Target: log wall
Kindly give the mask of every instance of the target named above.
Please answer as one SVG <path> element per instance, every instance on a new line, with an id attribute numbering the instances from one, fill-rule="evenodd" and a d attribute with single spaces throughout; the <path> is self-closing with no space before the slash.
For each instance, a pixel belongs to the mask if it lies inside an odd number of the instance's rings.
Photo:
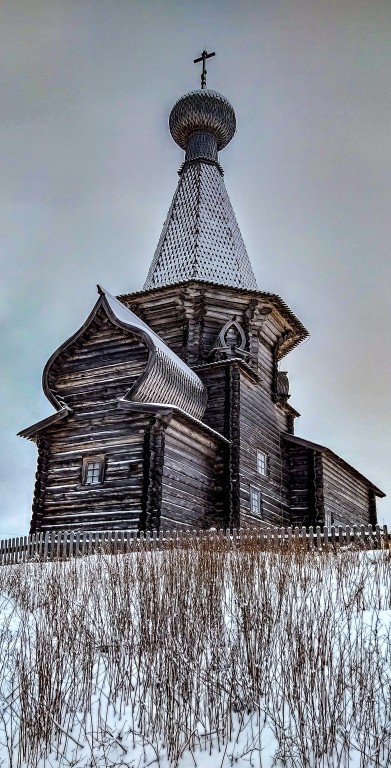
<path id="1" fill-rule="evenodd" d="M 325 516 L 330 515 L 332 525 L 363 524 L 372 523 L 374 519 L 373 502 L 373 496 L 367 483 L 343 464 L 327 453 L 322 453 L 323 475 L 323 485 Z"/>
<path id="2" fill-rule="evenodd" d="M 132 334 L 113 325 L 109 320 L 102 309 L 96 316 L 93 322 L 79 338 L 58 356 L 49 371 L 49 388 L 82 418 L 89 419 L 92 413 L 98 413 L 117 406 L 117 398 L 122 397 L 144 371 L 148 360 L 149 352 L 145 344 Z"/>
<path id="3" fill-rule="evenodd" d="M 45 482 L 45 492 L 40 519 L 35 530 L 70 528 L 88 530 L 99 528 L 138 529 L 142 509 L 144 434 L 148 426 L 148 419 L 145 415 L 125 414 L 117 410 L 103 416 L 95 416 L 87 427 L 75 416 L 48 430 L 45 436 L 50 447 Z M 82 485 L 83 457 L 105 455 L 104 483 L 100 484 Z"/>
<path id="4" fill-rule="evenodd" d="M 143 293 L 136 296 L 132 295 L 121 297 L 121 301 L 144 321 L 151 329 L 155 331 L 174 352 L 187 363 L 187 356 L 189 315 L 191 313 L 191 303 L 186 298 L 186 291 L 175 286 L 168 286 L 165 290 Z"/>
<path id="5" fill-rule="evenodd" d="M 273 369 L 272 350 L 261 344 L 259 348 L 259 356 L 262 362 L 258 369 L 260 377 L 251 376 L 236 361 L 227 361 L 196 369 L 208 389 L 208 402 L 204 417 L 205 422 L 230 439 L 231 445 L 227 453 L 227 462 L 225 468 L 225 480 L 231 491 L 227 502 L 229 506 L 229 524 L 233 526 L 257 525 L 261 521 L 250 514 L 250 485 L 261 489 L 263 505 L 261 519 L 277 526 L 282 519 L 284 524 L 290 521 L 290 486 L 288 449 L 281 437 L 287 430 L 287 416 L 282 407 L 274 403 L 272 397 L 272 385 Z M 265 478 L 257 473 L 256 459 L 257 448 L 266 452 L 268 459 L 268 474 Z"/>
<path id="6" fill-rule="evenodd" d="M 72 415 L 45 429 L 39 439 L 39 461 L 33 508 L 32 532 L 54 529 L 134 529 L 233 527 L 272 525 L 322 525 L 330 519 L 335 525 L 376 523 L 375 497 L 367 483 L 331 455 L 297 444 L 288 444 L 281 438 L 293 428 L 287 405 L 276 397 L 276 375 L 279 351 L 289 335 L 288 325 L 266 300 L 224 287 L 190 284 L 134 297 L 131 306 L 180 356 L 196 369 L 208 389 L 208 399 L 204 422 L 229 440 L 229 444 L 180 416 L 165 419 L 155 414 L 118 411 L 117 404 L 146 368 L 149 353 L 146 345 L 129 332 L 116 327 L 101 310 L 81 336 L 58 356 L 49 370 L 49 386 L 58 400 L 72 408 Z M 242 365 L 234 359 L 213 362 L 216 339 L 223 327 L 233 316 L 241 323 L 246 339 Z M 83 457 L 105 456 L 104 483 L 94 485 L 82 485 Z M 250 512 L 250 487 L 261 491 L 262 505 L 259 517 Z M 257 448 L 265 452 L 269 463 L 266 477 L 257 472 Z"/>
<path id="7" fill-rule="evenodd" d="M 69 527 L 85 529 L 104 528 L 138 529 L 143 506 L 143 490 L 145 483 L 143 472 L 144 435 L 149 423 L 146 415 L 128 414 L 117 410 L 118 398 L 123 396 L 145 369 L 149 354 L 147 347 L 131 334 L 116 327 L 100 312 L 91 327 L 57 358 L 49 373 L 49 384 L 59 398 L 72 408 L 72 415 L 47 429 L 40 441 L 44 440 L 44 454 L 42 446 L 39 455 L 39 484 L 34 501 L 32 531 Z M 83 457 L 105 455 L 104 484 L 82 485 Z"/>
<path id="8" fill-rule="evenodd" d="M 215 364 L 195 369 L 197 374 L 207 389 L 207 405 L 203 417 L 203 421 L 209 426 L 226 437 L 230 436 L 226 420 L 226 412 L 229 383 L 227 380 L 227 369 L 230 364 L 220 363 Z"/>
<path id="9" fill-rule="evenodd" d="M 288 451 L 281 439 L 281 434 L 288 431 L 288 414 L 274 402 L 276 358 L 280 336 L 289 332 L 289 324 L 276 312 L 268 300 L 243 291 L 236 291 L 226 287 L 195 283 L 181 286 L 172 286 L 149 293 L 121 298 L 137 313 L 190 365 L 195 368 L 208 389 L 208 401 L 203 421 L 230 439 L 231 445 L 224 458 L 223 482 L 230 526 L 259 524 L 250 513 L 250 486 L 254 485 L 262 491 L 262 519 L 276 525 L 286 524 L 290 520 Z M 242 325 L 247 341 L 245 360 L 259 377 L 259 382 L 252 381 L 234 364 L 211 365 L 216 340 L 223 326 L 234 317 Z M 261 448 L 268 454 L 269 472 L 266 478 L 259 476 L 256 467 L 256 448 Z"/>
<path id="10" fill-rule="evenodd" d="M 185 285 L 171 286 L 149 292 L 121 297 L 122 301 L 144 320 L 179 356 L 192 366 L 210 362 L 210 356 L 218 336 L 225 324 L 234 317 L 242 326 L 246 336 L 248 352 L 252 359 L 252 363 L 256 368 L 259 342 L 259 334 L 261 330 L 267 345 L 275 346 L 281 334 L 289 328 L 289 323 L 274 311 L 266 298 L 254 297 L 253 293 L 205 283 L 190 283 Z"/>
<path id="11" fill-rule="evenodd" d="M 162 504 L 159 525 L 163 529 L 182 528 L 208 528 L 215 525 L 220 526 L 225 522 L 221 519 L 222 467 L 222 446 L 218 438 L 192 428 L 174 417 L 165 430 L 164 464 L 162 471 Z"/>
<path id="12" fill-rule="evenodd" d="M 296 443 L 286 443 L 289 455 L 290 475 L 290 481 L 291 525 L 303 526 L 324 526 L 324 495 L 323 462 L 322 453 L 311 448 Z"/>
<path id="13" fill-rule="evenodd" d="M 300 526 L 307 525 L 307 521 L 309 517 L 313 517 L 314 497 L 313 485 L 314 481 L 313 464 L 313 451 L 299 444 L 290 444 L 288 448 L 290 465 L 290 476 L 291 490 L 290 494 L 291 510 L 291 524 L 295 526 Z"/>
<path id="14" fill-rule="evenodd" d="M 290 485 L 288 455 L 280 430 L 276 413 L 276 407 L 270 398 L 270 381 L 265 377 L 260 384 L 255 384 L 241 373 L 240 389 L 240 526 L 256 525 L 263 521 L 276 526 L 290 523 L 290 501 L 289 497 Z M 250 511 L 250 486 L 257 488 L 261 491 L 262 507 L 260 519 L 255 518 Z M 257 472 L 257 448 L 267 453 L 268 469 L 266 477 Z"/>

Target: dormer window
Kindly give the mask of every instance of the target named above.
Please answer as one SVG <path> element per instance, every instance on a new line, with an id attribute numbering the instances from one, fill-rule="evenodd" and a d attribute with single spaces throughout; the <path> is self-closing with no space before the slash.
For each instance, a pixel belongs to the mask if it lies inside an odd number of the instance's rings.
<path id="1" fill-rule="evenodd" d="M 268 472 L 268 469 L 267 454 L 263 451 L 259 449 L 257 451 L 257 470 L 259 474 L 263 476 L 267 476 Z"/>
<path id="2" fill-rule="evenodd" d="M 98 456 L 89 456 L 83 458 L 82 477 L 82 481 L 83 485 L 95 485 L 103 482 L 105 458 L 102 454 Z"/>

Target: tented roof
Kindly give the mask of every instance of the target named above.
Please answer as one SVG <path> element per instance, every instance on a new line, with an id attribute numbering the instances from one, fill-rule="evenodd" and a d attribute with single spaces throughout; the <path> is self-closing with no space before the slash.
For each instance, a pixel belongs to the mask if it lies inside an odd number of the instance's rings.
<path id="1" fill-rule="evenodd" d="M 201 160 L 185 163 L 182 170 L 177 188 L 144 286 L 144 290 L 192 279 L 213 282 L 233 287 L 256 290 L 257 286 L 252 268 L 218 164 Z"/>

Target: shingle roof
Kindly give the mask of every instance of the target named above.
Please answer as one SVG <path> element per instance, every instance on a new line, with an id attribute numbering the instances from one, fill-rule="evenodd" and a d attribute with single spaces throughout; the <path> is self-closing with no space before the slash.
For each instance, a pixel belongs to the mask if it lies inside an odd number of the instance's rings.
<path id="1" fill-rule="evenodd" d="M 235 114 L 232 106 L 222 95 L 206 89 L 185 94 L 174 106 L 170 115 L 170 131 L 176 143 L 186 150 L 185 160 L 180 170 L 180 178 L 143 290 L 175 283 L 190 279 L 210 281 L 233 287 L 257 290 L 256 281 L 238 225 L 226 190 L 217 152 L 228 144 L 234 134 L 236 126 Z"/>
<path id="2" fill-rule="evenodd" d="M 99 309 L 103 308 L 107 315 L 116 325 L 132 332 L 144 341 L 149 350 L 148 362 L 144 371 L 129 391 L 124 394 L 123 402 L 129 402 L 168 405 L 175 407 L 196 419 L 200 419 L 204 412 L 207 400 L 207 392 L 201 380 L 162 340 L 153 330 L 136 315 L 108 292 L 98 286 L 100 297 L 83 326 L 74 335 L 58 348 L 46 364 L 43 376 L 43 385 L 45 393 L 52 404 L 58 409 L 56 413 L 25 429 L 18 433 L 21 437 L 32 438 L 58 421 L 67 417 L 73 412 L 64 402 L 59 400 L 57 394 L 50 388 L 50 369 L 61 353 L 79 338 L 94 319 Z"/>
<path id="3" fill-rule="evenodd" d="M 287 442 L 303 446 L 320 453 L 324 453 L 335 459 L 339 463 L 366 483 L 370 487 L 371 487 L 376 495 L 382 498 L 387 494 L 382 491 L 360 472 L 330 449 L 324 446 L 294 435 L 284 433 L 282 436 Z"/>
<path id="4" fill-rule="evenodd" d="M 257 287 L 254 275 L 240 231 L 219 168 L 215 164 L 202 161 L 196 161 L 185 164 L 145 283 L 144 290 L 191 279 L 211 281 L 229 286 L 255 290 Z"/>
<path id="5" fill-rule="evenodd" d="M 150 350 L 150 354 L 146 370 L 127 395 L 126 399 L 137 402 L 150 403 L 172 404 L 182 409 L 196 418 L 201 418 L 205 410 L 207 397 L 206 389 L 196 373 L 189 368 L 164 342 L 149 326 L 117 299 L 99 287 L 103 301 L 120 324 L 133 331 L 137 335 L 141 335 L 146 342 Z"/>

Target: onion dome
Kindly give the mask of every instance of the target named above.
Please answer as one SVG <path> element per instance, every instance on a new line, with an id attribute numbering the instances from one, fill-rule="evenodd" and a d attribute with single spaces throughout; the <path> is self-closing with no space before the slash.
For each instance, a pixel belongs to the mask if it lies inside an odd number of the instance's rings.
<path id="1" fill-rule="evenodd" d="M 172 137 L 177 144 L 188 153 L 189 145 L 194 143 L 193 137 L 206 133 L 210 138 L 210 144 L 217 156 L 217 151 L 223 149 L 231 140 L 236 130 L 236 121 L 234 109 L 228 100 L 220 94 L 212 90 L 202 89 L 184 95 L 176 103 L 171 111 L 169 119 L 169 126 Z"/>
<path id="2" fill-rule="evenodd" d="M 144 287 L 145 290 L 188 280 L 199 280 L 252 290 L 256 290 L 256 282 L 243 240 L 224 184 L 223 173 L 218 157 L 218 151 L 226 147 L 236 132 L 236 119 L 233 107 L 225 97 L 212 90 L 204 88 L 183 95 L 175 104 L 169 116 L 169 126 L 172 138 L 186 153 L 179 172 L 179 180 Z"/>

